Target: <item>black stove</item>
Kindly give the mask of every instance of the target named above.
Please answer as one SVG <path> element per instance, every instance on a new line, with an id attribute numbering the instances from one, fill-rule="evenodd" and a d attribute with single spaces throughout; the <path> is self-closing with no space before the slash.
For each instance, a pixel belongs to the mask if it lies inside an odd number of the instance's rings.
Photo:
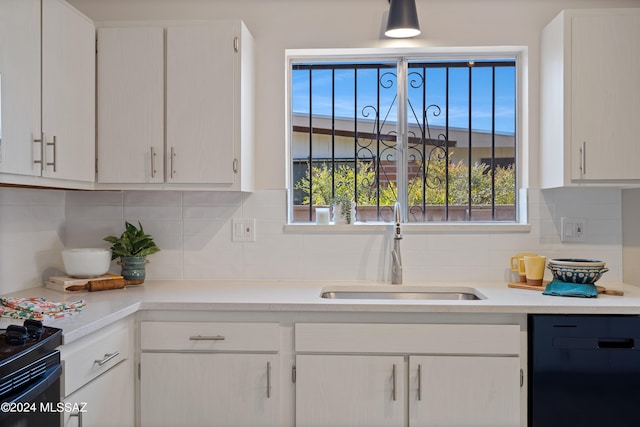
<path id="1" fill-rule="evenodd" d="M 61 369 L 60 354 L 57 349 L 62 343 L 62 329 L 45 326 L 39 321 L 29 319 L 20 324 L 16 323 L 7 326 L 3 333 L 0 333 L 0 427 L 11 426 L 60 426 L 61 414 L 50 411 L 60 400 L 60 381 Z"/>

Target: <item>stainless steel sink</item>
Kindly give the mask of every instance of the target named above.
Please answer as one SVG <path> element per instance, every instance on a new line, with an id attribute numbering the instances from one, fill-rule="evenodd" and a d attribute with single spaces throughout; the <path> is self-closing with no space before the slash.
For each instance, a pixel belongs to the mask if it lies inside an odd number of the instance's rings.
<path id="1" fill-rule="evenodd" d="M 382 286 L 359 287 L 355 286 L 333 287 L 324 288 L 321 293 L 321 297 L 327 299 L 353 299 L 376 300 L 481 300 L 487 298 L 475 289 L 467 287 L 428 287 L 422 286 L 418 287 L 414 286 Z"/>

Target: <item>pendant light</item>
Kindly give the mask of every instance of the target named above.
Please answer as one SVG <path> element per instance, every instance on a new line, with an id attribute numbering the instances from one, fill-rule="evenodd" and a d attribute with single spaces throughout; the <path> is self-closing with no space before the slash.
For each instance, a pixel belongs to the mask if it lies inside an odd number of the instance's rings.
<path id="1" fill-rule="evenodd" d="M 415 37 L 421 33 L 419 26 L 415 0 L 389 0 L 390 6 L 385 36 L 392 38 L 404 38 Z"/>

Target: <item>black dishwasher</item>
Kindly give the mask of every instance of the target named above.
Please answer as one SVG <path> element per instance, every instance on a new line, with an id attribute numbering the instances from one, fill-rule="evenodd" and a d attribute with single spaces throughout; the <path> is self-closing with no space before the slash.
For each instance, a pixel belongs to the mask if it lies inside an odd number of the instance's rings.
<path id="1" fill-rule="evenodd" d="M 594 315 L 530 315 L 528 320 L 529 368 L 528 409 L 528 427 L 609 427 L 640 426 L 640 316 Z"/>

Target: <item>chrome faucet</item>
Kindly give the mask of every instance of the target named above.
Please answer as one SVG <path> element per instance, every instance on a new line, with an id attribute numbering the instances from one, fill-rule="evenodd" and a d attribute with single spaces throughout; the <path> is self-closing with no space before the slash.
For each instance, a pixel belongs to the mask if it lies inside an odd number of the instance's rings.
<path id="1" fill-rule="evenodd" d="M 394 206 L 394 245 L 391 254 L 392 258 L 391 273 L 392 277 L 391 280 L 392 284 L 402 284 L 402 263 L 400 249 L 400 240 L 402 239 L 401 218 L 402 219 L 400 202 L 396 202 Z"/>

